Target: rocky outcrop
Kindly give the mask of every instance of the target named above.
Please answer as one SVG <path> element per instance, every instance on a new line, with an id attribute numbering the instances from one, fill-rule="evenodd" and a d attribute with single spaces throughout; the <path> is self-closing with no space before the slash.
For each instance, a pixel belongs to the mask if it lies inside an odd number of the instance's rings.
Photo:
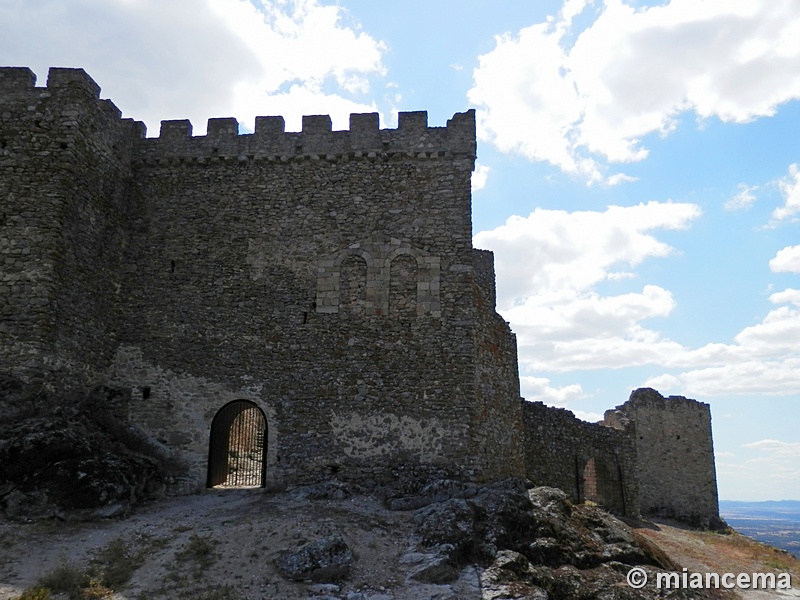
<path id="1" fill-rule="evenodd" d="M 87 395 L 53 403 L 56 407 L 49 410 L 30 410 L 0 424 L 0 507 L 8 517 L 23 519 L 43 518 L 86 519 L 118 516 L 128 513 L 133 505 L 163 492 L 165 481 L 170 471 L 180 467 L 170 462 L 169 455 L 143 433 L 119 420 L 112 409 L 117 398 L 124 395 L 125 391 L 100 386 Z M 17 390 L 15 386 L 7 385 L 6 389 Z"/>
<path id="2" fill-rule="evenodd" d="M 593 599 L 618 600 L 659 598 L 658 590 L 650 588 L 634 589 L 627 585 L 626 576 L 632 567 L 641 567 L 653 582 L 657 572 L 680 570 L 669 558 L 622 522 L 597 507 L 572 504 L 561 490 L 541 487 L 528 490 L 520 480 L 509 479 L 480 489 L 474 497 L 467 499 L 454 498 L 419 509 L 415 515 L 416 531 L 420 546 L 430 554 L 426 559 L 422 573 L 429 569 L 432 576 L 458 572 L 458 567 L 470 562 L 482 565 L 481 586 L 484 600 L 500 599 L 585 600 Z M 702 599 L 708 597 L 695 590 L 676 590 L 672 598 Z"/>

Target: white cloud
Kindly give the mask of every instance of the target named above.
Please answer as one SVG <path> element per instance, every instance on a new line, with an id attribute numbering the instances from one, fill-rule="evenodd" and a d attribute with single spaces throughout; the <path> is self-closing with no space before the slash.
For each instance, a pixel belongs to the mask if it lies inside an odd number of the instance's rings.
<path id="1" fill-rule="evenodd" d="M 660 229 L 684 229 L 701 214 L 698 207 L 691 204 L 651 202 L 629 207 L 610 206 L 605 212 L 587 211 L 572 212 L 537 209 L 526 218 L 515 216 L 496 229 L 478 233 L 474 240 L 476 246 L 494 250 L 498 292 L 498 308 L 510 322 L 518 338 L 520 363 L 528 369 L 556 371 L 659 363 L 667 351 L 673 354 L 681 350 L 680 346 L 643 327 L 641 320 L 669 315 L 676 304 L 669 291 L 654 285 L 644 285 L 640 291 L 604 297 L 595 291 L 598 284 L 636 277 L 634 272 L 618 270 L 619 265 L 634 267 L 647 258 L 669 256 L 675 249 L 651 236 L 650 231 Z"/>
<path id="2" fill-rule="evenodd" d="M 721 452 L 717 454 L 717 471 L 721 498 L 757 501 L 797 498 L 800 494 L 800 443 L 768 439 L 764 439 L 740 445 L 743 451 L 737 451 L 735 457 L 733 452 Z"/>
<path id="3" fill-rule="evenodd" d="M 729 365 L 694 369 L 677 375 L 666 374 L 648 379 L 643 385 L 659 389 L 662 393 L 673 392 L 694 397 L 707 398 L 717 396 L 744 395 L 785 396 L 800 393 L 800 359 L 786 358 L 781 360 L 756 359 L 752 360 L 740 359 Z"/>
<path id="4" fill-rule="evenodd" d="M 726 122 L 744 122 L 773 114 L 779 105 L 800 96 L 800 4 L 792 0 L 761 3 L 745 0 L 676 0 L 664 5 L 637 9 L 618 0 L 607 0 L 597 3 L 581 0 L 566 2 L 560 14 L 545 21 L 496 38 L 496 48 L 480 57 L 468 98 L 478 109 L 480 139 L 491 141 L 502 151 L 518 153 L 531 159 L 548 162 L 592 181 L 602 181 L 605 164 L 638 161 L 648 156 L 641 140 L 650 133 L 668 134 L 675 129 L 681 113 L 692 112 L 700 118 L 716 117 Z M 590 15 L 590 25 L 581 31 L 574 27 L 578 14 L 585 23 L 590 4 L 603 9 Z"/>
<path id="5" fill-rule="evenodd" d="M 794 353 L 800 351 L 800 310 L 784 306 L 770 311 L 759 324 L 745 328 L 733 338 L 740 348 L 745 348 L 749 356 L 778 357 L 785 353 Z"/>
<path id="6" fill-rule="evenodd" d="M 788 288 L 786 290 L 769 295 L 769 301 L 775 304 L 793 304 L 796 306 L 800 306 L 800 290 Z"/>
<path id="7" fill-rule="evenodd" d="M 376 112 L 375 105 L 354 102 L 341 94 L 363 94 L 369 91 L 369 74 L 384 74 L 381 58 L 385 46 L 364 33 L 340 25 L 342 9 L 336 6 L 322 6 L 315 0 L 297 0 L 287 3 L 264 3 L 261 11 L 247 0 L 208 0 L 212 11 L 246 46 L 261 66 L 260 75 L 240 81 L 234 88 L 234 108 L 248 123 L 265 110 L 285 117 L 290 130 L 299 130 L 302 116 L 308 114 L 331 114 L 335 129 L 347 129 L 351 112 Z M 340 93 L 326 93 L 321 89 L 328 78 L 336 81 Z M 288 84 L 292 84 L 288 90 L 282 90 Z"/>
<path id="8" fill-rule="evenodd" d="M 738 185 L 739 192 L 733 197 L 724 203 L 723 208 L 728 211 L 744 210 L 750 207 L 755 202 L 756 196 L 752 193 L 758 189 L 758 186 L 747 186 L 743 184 Z"/>
<path id="9" fill-rule="evenodd" d="M 591 412 L 576 410 L 571 410 L 575 416 L 579 419 L 592 423 L 596 423 L 603 420 L 604 415 L 595 412 Z"/>
<path id="10" fill-rule="evenodd" d="M 607 185 L 612 186 L 618 185 L 624 183 L 639 181 L 637 177 L 629 176 L 623 173 L 619 173 L 608 177 L 606 181 Z"/>
<path id="11" fill-rule="evenodd" d="M 76 0 L 66 3 L 55 0 L 0 5 L 0 53 L 6 63 L 32 67 L 40 77 L 40 86 L 49 65 L 83 67 L 103 88 L 103 96 L 113 99 L 127 116 L 146 121 L 151 135 L 157 135 L 161 119 L 190 118 L 197 134 L 204 132 L 208 117 L 234 116 L 251 128 L 255 114 L 283 114 L 292 128 L 299 128 L 301 114 L 330 114 L 339 128 L 347 127 L 349 112 L 375 111 L 373 103 L 362 99 L 370 86 L 370 79 L 383 76 L 383 44 L 358 29 L 344 24 L 345 11 L 339 6 L 322 6 L 318 0 L 279 0 L 258 2 L 259 9 L 246 0 L 135 0 Z"/>
<path id="12" fill-rule="evenodd" d="M 581 399 L 585 397 L 582 387 L 578 384 L 573 384 L 561 387 L 555 387 L 551 385 L 550 379 L 538 377 L 526 376 L 520 376 L 520 384 L 521 394 L 527 401 L 540 401 L 547 404 L 563 406 L 569 402 Z"/>
<path id="13" fill-rule="evenodd" d="M 771 439 L 765 439 L 754 442 L 743 444 L 742 447 L 747 448 L 754 449 L 768 453 L 774 456 L 796 457 L 800 459 L 800 442 L 787 442 Z"/>
<path id="14" fill-rule="evenodd" d="M 498 305 L 502 311 L 529 302 L 551 302 L 581 295 L 603 280 L 619 277 L 614 265 L 636 266 L 647 258 L 668 256 L 675 250 L 646 232 L 656 229 L 684 229 L 700 215 L 700 209 L 694 204 L 650 202 L 629 207 L 609 206 L 605 212 L 589 211 L 570 212 L 538 208 L 527 217 L 511 216 L 503 226 L 474 235 L 475 246 L 494 250 L 498 285 Z"/>
<path id="15" fill-rule="evenodd" d="M 646 326 L 646 320 L 670 315 L 677 305 L 669 290 L 645 282 L 640 289 L 614 295 L 599 294 L 598 285 L 636 278 L 635 267 L 646 259 L 671 256 L 675 250 L 655 237 L 656 229 L 686 229 L 701 213 L 695 205 L 653 202 L 630 207 L 609 207 L 605 212 L 587 211 L 572 212 L 538 209 L 526 217 L 512 216 L 503 226 L 476 234 L 474 245 L 494 250 L 497 276 L 498 308 L 517 334 L 521 372 L 538 376 L 529 379 L 528 395 L 555 405 L 567 401 L 559 396 L 569 388 L 552 389 L 542 373 L 654 365 L 661 365 L 666 371 L 643 384 L 664 391 L 702 397 L 739 394 L 786 395 L 800 392 L 800 291 L 789 288 L 768 297 L 773 306 L 757 323 L 744 328 L 727 343 L 710 343 L 690 349 Z M 800 247 L 781 250 L 770 264 L 774 270 L 793 270 L 796 253 L 800 255 Z"/>
<path id="16" fill-rule="evenodd" d="M 302 127 L 302 116 L 307 115 L 327 114 L 331 116 L 333 130 L 342 130 L 349 129 L 349 117 L 351 113 L 379 112 L 374 103 L 369 105 L 356 102 L 336 94 L 325 94 L 308 85 L 293 85 L 285 92 L 273 93 L 269 94 L 262 91 L 258 85 L 250 82 L 243 82 L 234 86 L 234 96 L 231 109 L 241 123 L 254 124 L 256 116 L 267 114 L 284 116 L 286 131 L 300 131 Z"/>
<path id="17" fill-rule="evenodd" d="M 685 349 L 663 355 L 661 364 L 666 367 L 679 368 L 690 367 L 690 370 L 678 373 L 667 373 L 651 378 L 643 384 L 663 391 L 676 392 L 702 397 L 748 394 L 783 396 L 800 393 L 800 336 L 800 290 L 788 289 L 771 295 L 768 300 L 775 304 L 790 304 L 794 306 L 782 306 L 769 311 L 759 323 L 745 328 L 737 334 L 729 344 L 711 343 L 693 350 Z"/>
<path id="18" fill-rule="evenodd" d="M 789 165 L 789 171 L 787 176 L 777 181 L 778 187 L 784 199 L 784 205 L 774 210 L 771 216 L 774 221 L 780 221 L 795 216 L 800 210 L 800 167 L 796 164 Z"/>
<path id="19" fill-rule="evenodd" d="M 800 245 L 786 247 L 777 252 L 776 256 L 769 261 L 769 266 L 772 272 L 777 272 L 800 273 Z"/>
<path id="20" fill-rule="evenodd" d="M 472 173 L 471 184 L 473 192 L 483 189 L 485 187 L 491 168 L 485 165 L 477 164 L 476 163 L 474 172 Z"/>

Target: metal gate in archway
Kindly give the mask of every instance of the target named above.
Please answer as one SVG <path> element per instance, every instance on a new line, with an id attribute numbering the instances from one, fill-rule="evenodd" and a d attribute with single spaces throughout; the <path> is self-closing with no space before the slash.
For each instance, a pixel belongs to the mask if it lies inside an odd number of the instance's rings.
<path id="1" fill-rule="evenodd" d="M 207 487 L 262 487 L 265 481 L 267 426 L 266 417 L 260 408 L 252 402 L 244 400 L 237 400 L 228 403 L 219 410 L 212 421 L 210 437 Z"/>
<path id="2" fill-rule="evenodd" d="M 592 457 L 587 462 L 584 468 L 582 481 L 583 485 L 582 501 L 597 504 L 609 511 L 621 514 L 626 514 L 625 501 L 622 484 L 623 478 L 619 465 L 603 459 Z"/>

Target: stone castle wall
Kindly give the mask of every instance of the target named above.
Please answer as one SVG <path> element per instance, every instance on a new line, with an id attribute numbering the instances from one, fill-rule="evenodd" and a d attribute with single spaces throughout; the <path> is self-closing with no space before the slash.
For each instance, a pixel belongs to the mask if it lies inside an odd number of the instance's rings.
<path id="1" fill-rule="evenodd" d="M 632 429 L 619 429 L 586 422 L 577 418 L 568 410 L 549 407 L 540 402 L 523 402 L 523 413 L 527 439 L 525 447 L 526 474 L 535 484 L 560 488 L 566 492 L 574 502 L 592 501 L 620 514 L 639 516 L 639 486 L 635 443 Z"/>
<path id="2" fill-rule="evenodd" d="M 495 477 L 519 475 L 525 472 L 525 461 L 524 457 L 525 435 L 519 385 L 516 338 L 509 326 L 494 310 L 495 297 L 493 253 L 483 250 L 474 250 L 474 299 L 478 320 L 476 341 L 477 355 L 475 378 L 476 399 L 474 420 L 478 425 L 478 436 L 477 446 L 481 453 L 481 462 L 488 465 Z"/>
<path id="3" fill-rule="evenodd" d="M 14 201 L 3 208 L 12 220 L 6 249 L 17 278 L 2 297 L 9 313 L 26 317 L 7 332 L 3 368 L 20 373 L 41 366 L 21 360 L 26 354 L 57 366 L 62 380 L 79 385 L 99 380 L 133 389 L 129 418 L 188 460 L 194 481 L 205 480 L 209 426 L 217 410 L 232 399 L 249 399 L 263 410 L 268 420 L 267 472 L 274 482 L 308 482 L 333 473 L 342 478 L 381 480 L 398 464 L 431 464 L 473 481 L 494 478 L 496 472 L 522 475 L 520 446 L 506 434 L 520 409 L 514 337 L 476 281 L 471 234 L 470 178 L 475 158 L 475 113 L 456 114 L 446 127 L 428 127 L 425 112 L 400 113 L 397 130 L 380 130 L 377 115 L 352 115 L 349 131 L 332 131 L 329 116 L 304 117 L 302 132 L 285 132 L 281 117 L 258 117 L 254 134 L 239 135 L 235 119 L 210 119 L 206 136 L 192 136 L 189 121 L 164 121 L 158 138 L 145 138 L 143 125 L 122 118 L 82 69 L 52 69 L 46 88 L 37 88 L 28 69 L 2 69 L 4 163 L 15 175 L 2 191 Z"/>
<path id="4" fill-rule="evenodd" d="M 120 120 L 120 113 L 109 100 L 99 100 L 99 88 L 83 71 L 71 69 L 51 69 L 47 88 L 34 88 L 35 77 L 29 69 L 0 69 L 0 246 L 0 313 L 0 364 L 16 375 L 40 378 L 68 386 L 84 385 L 97 379 L 113 356 L 116 315 L 114 307 L 121 277 L 120 268 L 128 203 L 128 190 L 132 180 L 131 158 L 136 125 L 130 120 Z"/>
<path id="5" fill-rule="evenodd" d="M 515 336 L 496 310 L 493 255 L 472 247 L 470 179 L 475 160 L 475 112 L 458 113 L 443 127 L 429 127 L 425 112 L 399 113 L 397 129 L 380 129 L 377 114 L 352 115 L 348 131 L 332 131 L 329 116 L 304 117 L 302 132 L 285 132 L 281 117 L 257 117 L 253 134 L 240 134 L 236 119 L 210 119 L 206 136 L 193 136 L 189 121 L 162 121 L 159 137 L 146 138 L 144 124 L 123 118 L 111 101 L 99 99 L 99 86 L 81 69 L 51 69 L 46 87 L 37 87 L 31 70 L 0 67 L 0 372 L 60 390 L 105 383 L 131 389 L 127 418 L 187 461 L 187 489 L 195 489 L 206 481 L 211 423 L 218 411 L 231 400 L 248 400 L 263 411 L 267 420 L 267 484 L 311 483 L 330 476 L 380 484 L 406 465 L 432 466 L 455 477 L 476 481 L 527 474 L 535 483 L 560 487 L 579 500 L 592 500 L 625 514 L 653 511 L 694 518 L 717 513 L 708 406 L 683 400 L 633 399 L 606 420 L 618 429 L 580 422 L 567 412 L 520 400 Z"/>
<path id="6" fill-rule="evenodd" d="M 429 131 L 418 113 L 410 122 L 416 138 L 404 130 L 373 139 L 375 151 L 357 151 L 328 125 L 326 145 L 318 128 L 295 135 L 267 129 L 263 154 L 241 159 L 263 133 L 237 137 L 232 126 L 227 142 L 211 147 L 209 138 L 143 140 L 135 187 L 142 202 L 135 228 L 142 233 L 131 243 L 129 267 L 135 274 L 125 284 L 125 344 L 139 349 L 146 363 L 222 384 L 262 406 L 275 430 L 274 451 L 268 455 L 268 470 L 292 481 L 310 480 L 334 471 L 341 477 L 380 477 L 386 465 L 399 461 L 454 466 L 475 478 L 485 469 L 472 455 L 475 349 L 473 340 L 478 317 L 472 301 L 472 258 L 470 208 L 470 180 L 474 149 L 440 158 L 447 136 L 437 128 Z M 198 423 L 208 423 L 222 400 L 194 392 L 175 404 L 167 387 L 153 385 L 145 420 L 156 434 L 167 427 L 172 415 Z M 205 438 L 189 441 L 182 449 L 204 459 Z"/>

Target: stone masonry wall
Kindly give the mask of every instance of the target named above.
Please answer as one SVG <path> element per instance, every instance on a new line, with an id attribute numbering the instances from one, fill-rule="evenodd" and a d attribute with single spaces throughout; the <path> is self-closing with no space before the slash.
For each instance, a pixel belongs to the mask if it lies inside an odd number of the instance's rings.
<path id="1" fill-rule="evenodd" d="M 99 100 L 99 88 L 81 69 L 51 69 L 46 88 L 34 88 L 35 76 L 28 68 L 0 69 L 0 279 L 0 362 L 7 371 L 29 380 L 41 380 L 50 387 L 77 387 L 95 381 L 113 356 L 115 322 L 114 299 L 117 294 L 127 192 L 131 174 L 130 163 L 132 140 L 144 134 L 138 123 L 120 119 L 120 113 L 109 100 Z"/>
<path id="2" fill-rule="evenodd" d="M 41 359 L 28 365 L 33 373 L 48 361 L 76 385 L 100 379 L 133 389 L 129 418 L 190 461 L 190 482 L 204 481 L 210 423 L 219 407 L 238 397 L 254 401 L 268 415 L 268 474 L 272 482 L 307 482 L 328 474 L 357 479 L 385 477 L 395 463 L 433 464 L 466 478 L 489 478 L 498 453 L 477 453 L 474 445 L 500 444 L 498 452 L 510 452 L 507 440 L 487 434 L 486 410 L 477 408 L 476 373 L 480 356 L 475 344 L 481 318 L 476 312 L 470 215 L 470 176 L 474 161 L 474 114 L 456 115 L 446 128 L 427 128 L 425 113 L 401 113 L 397 130 L 378 130 L 377 115 L 352 115 L 350 131 L 332 132 L 328 117 L 305 117 L 303 132 L 285 134 L 281 118 L 258 118 L 255 134 L 239 136 L 233 119 L 211 119 L 207 136 L 192 137 L 189 122 L 163 122 L 160 137 L 146 140 L 142 125 L 123 120 L 110 102 L 98 100 L 99 87 L 81 70 L 52 69 L 48 88 L 35 88 L 28 69 L 2 69 L 5 156 L 21 163 L 4 162 L 17 175 L 2 208 L 11 223 L 30 218 L 26 206 L 49 207 L 37 222 L 48 237 L 24 222 L 19 241 L 10 234 L 4 241 L 10 264 L 22 273 L 1 296 L 20 324 L 6 330 L 2 368 L 19 371 L 27 354 Z M 65 131 L 46 137 L 41 169 L 31 169 L 31 158 L 41 146 L 20 144 L 40 126 L 20 119 L 18 114 L 37 101 L 64 121 Z M 49 201 L 24 196 L 31 189 Z"/>
<path id="3" fill-rule="evenodd" d="M 282 117 L 257 117 L 253 134 L 239 135 L 236 119 L 210 119 L 206 136 L 194 136 L 188 120 L 163 121 L 158 138 L 146 138 L 143 124 L 124 118 L 82 69 L 51 69 L 46 87 L 35 88 L 35 75 L 27 68 L 0 69 L 0 372 L 62 391 L 104 383 L 130 388 L 127 417 L 180 456 L 188 465 L 183 491 L 196 489 L 206 481 L 210 426 L 218 410 L 234 399 L 250 400 L 267 416 L 267 485 L 310 483 L 329 476 L 377 484 L 393 477 L 399 467 L 429 464 L 454 477 L 477 481 L 527 474 L 536 484 L 561 487 L 577 501 L 592 500 L 620 513 L 658 512 L 706 524 L 718 516 L 709 406 L 681 398 L 664 399 L 653 390 L 636 391 L 629 402 L 606 416 L 607 427 L 580 422 L 570 412 L 520 401 L 515 336 L 495 310 L 493 254 L 471 248 L 471 177 L 475 159 L 475 112 L 456 114 L 444 127 L 428 127 L 426 112 L 399 113 L 397 129 L 380 130 L 377 114 L 352 115 L 348 131 L 332 131 L 329 116 L 304 116 L 302 132 L 285 132 Z"/>
<path id="4" fill-rule="evenodd" d="M 624 430 L 586 422 L 577 418 L 568 410 L 549 407 L 540 402 L 523 401 L 522 405 L 525 428 L 525 448 L 526 474 L 535 484 L 556 487 L 566 492 L 574 502 L 592 501 L 620 514 L 639 516 L 639 493 L 637 475 L 635 447 L 632 429 Z"/>
<path id="5" fill-rule="evenodd" d="M 485 465 L 485 471 L 495 477 L 519 475 L 525 472 L 524 449 L 524 436 L 519 384 L 516 339 L 507 322 L 495 312 L 495 297 L 493 253 L 483 250 L 473 250 L 476 291 L 473 295 L 479 320 L 476 333 L 477 367 L 475 375 L 476 384 L 476 400 L 473 420 L 477 436 L 474 446 Z"/>
<path id="6" fill-rule="evenodd" d="M 676 518 L 699 526 L 714 527 L 719 524 L 718 499 L 712 437 L 710 408 L 708 404 L 677 396 L 664 397 L 655 390 L 643 388 L 634 391 L 628 402 L 607 413 L 604 422 L 616 426 L 632 424 L 634 428 L 638 468 L 639 494 L 642 513 Z"/>

